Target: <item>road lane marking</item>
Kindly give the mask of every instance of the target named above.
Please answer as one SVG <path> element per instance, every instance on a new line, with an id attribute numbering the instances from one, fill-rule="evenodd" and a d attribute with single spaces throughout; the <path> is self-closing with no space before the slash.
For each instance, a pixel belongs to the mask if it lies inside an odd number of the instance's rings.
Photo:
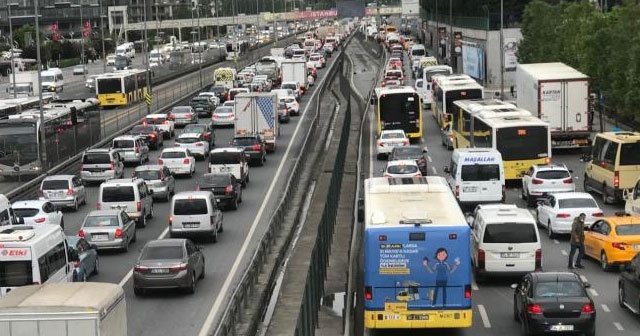
<path id="1" fill-rule="evenodd" d="M 562 255 L 564 256 L 568 256 L 568 252 L 566 250 L 562 249 L 561 252 Z"/>
<path id="2" fill-rule="evenodd" d="M 484 327 L 487 328 L 491 328 L 491 324 L 487 313 L 485 309 L 484 305 L 480 304 L 477 306 L 483 322 Z"/>
<path id="3" fill-rule="evenodd" d="M 437 171 L 435 167 L 432 166 L 431 168 L 433 172 L 434 175 L 437 175 Z"/>
<path id="4" fill-rule="evenodd" d="M 133 268 L 131 268 L 127 273 L 121 280 L 118 284 L 120 287 L 124 287 L 125 284 L 129 281 L 132 276 Z M 159 235 L 157 239 L 164 239 L 164 238 L 167 234 L 169 230 L 169 229 L 168 225 L 163 232 Z"/>
<path id="5" fill-rule="evenodd" d="M 612 323 L 614 324 L 615 328 L 619 331 L 624 331 L 624 329 L 621 323 L 617 322 Z"/>
<path id="6" fill-rule="evenodd" d="M 431 156 L 427 156 L 428 162 L 431 163 L 433 162 Z"/>
<path id="7" fill-rule="evenodd" d="M 605 304 L 601 304 L 601 306 L 603 310 L 604 311 L 608 313 L 610 312 L 610 308 Z"/>
<path id="8" fill-rule="evenodd" d="M 594 289 L 593 288 L 589 288 L 589 290 L 593 297 L 594 296 L 599 296 L 598 292 Z"/>
<path id="9" fill-rule="evenodd" d="M 479 287 L 476 282 L 475 280 L 476 279 L 472 280 L 472 290 L 474 291 L 478 291 L 479 289 Z"/>
<path id="10" fill-rule="evenodd" d="M 588 283 L 588 280 L 585 275 L 581 275 L 579 276 L 583 282 Z"/>
<path id="11" fill-rule="evenodd" d="M 555 239 L 552 241 L 556 244 L 560 244 L 559 240 Z"/>

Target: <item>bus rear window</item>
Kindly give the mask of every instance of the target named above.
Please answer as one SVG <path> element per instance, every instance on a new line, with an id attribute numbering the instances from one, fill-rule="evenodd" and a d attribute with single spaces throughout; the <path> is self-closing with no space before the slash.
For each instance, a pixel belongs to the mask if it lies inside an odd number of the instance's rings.
<path id="1" fill-rule="evenodd" d="M 634 143 L 626 143 L 622 144 L 620 154 L 620 165 L 640 165 L 640 142 L 636 142 Z"/>
<path id="2" fill-rule="evenodd" d="M 24 261 L 0 261 L 0 287 L 15 287 L 28 285 L 32 285 L 33 283 L 32 269 L 31 260 L 26 260 Z"/>
<path id="3" fill-rule="evenodd" d="M 496 223 L 494 224 L 488 224 L 486 227 L 483 239 L 484 243 L 510 244 L 527 243 L 534 243 L 538 242 L 534 224 L 512 223 Z"/>

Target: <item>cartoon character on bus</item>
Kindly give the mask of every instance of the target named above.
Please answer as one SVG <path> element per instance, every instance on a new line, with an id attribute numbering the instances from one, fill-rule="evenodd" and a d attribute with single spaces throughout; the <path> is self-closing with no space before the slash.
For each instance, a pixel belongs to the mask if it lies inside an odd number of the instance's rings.
<path id="1" fill-rule="evenodd" d="M 442 290 L 442 307 L 446 307 L 446 291 L 449 275 L 455 272 L 460 264 L 460 259 L 456 258 L 452 266 L 447 262 L 448 256 L 448 251 L 443 247 L 439 247 L 435 253 L 435 261 L 432 266 L 428 257 L 424 257 L 422 261 L 423 266 L 431 273 L 436 273 L 435 287 L 432 293 L 432 305 L 435 306 L 438 300 L 438 293 L 441 288 Z"/>

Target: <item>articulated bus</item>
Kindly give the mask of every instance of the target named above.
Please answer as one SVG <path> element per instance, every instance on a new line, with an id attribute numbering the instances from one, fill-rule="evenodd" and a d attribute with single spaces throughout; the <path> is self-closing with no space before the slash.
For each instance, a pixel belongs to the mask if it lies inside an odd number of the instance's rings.
<path id="1" fill-rule="evenodd" d="M 373 103 L 376 104 L 376 123 L 378 136 L 384 129 L 402 129 L 410 140 L 419 139 L 423 136 L 422 125 L 422 107 L 421 98 L 414 88 L 406 86 L 400 87 L 381 87 L 375 88 L 375 95 L 372 99 Z"/>
<path id="2" fill-rule="evenodd" d="M 451 111 L 451 118 L 450 129 L 453 136 L 453 148 L 492 148 L 498 150 L 502 156 L 506 180 L 518 180 L 527 169 L 533 165 L 549 163 L 551 158 L 551 138 L 549 124 L 532 115 L 529 111 L 519 108 L 514 105 L 494 99 L 478 99 L 474 100 L 459 100 L 454 103 L 454 107 Z"/>
<path id="3" fill-rule="evenodd" d="M 146 70 L 136 69 L 117 71 L 100 75 L 96 79 L 96 89 L 97 97 L 102 107 L 111 107 L 124 106 L 136 103 L 142 101 L 145 93 L 147 92 L 147 74 Z"/>
<path id="4" fill-rule="evenodd" d="M 444 178 L 435 176 L 407 178 L 388 178 L 378 177 L 366 179 L 364 186 L 364 278 L 364 326 L 369 329 L 404 328 L 408 329 L 429 328 L 467 328 L 472 326 L 472 268 L 470 254 L 470 228 L 463 213 Z"/>
<path id="5" fill-rule="evenodd" d="M 436 120 L 439 127 L 444 128 L 454 101 L 462 99 L 476 99 L 483 98 L 484 88 L 468 75 L 451 75 L 449 76 L 437 75 L 432 76 L 432 105 L 431 107 L 433 115 Z"/>

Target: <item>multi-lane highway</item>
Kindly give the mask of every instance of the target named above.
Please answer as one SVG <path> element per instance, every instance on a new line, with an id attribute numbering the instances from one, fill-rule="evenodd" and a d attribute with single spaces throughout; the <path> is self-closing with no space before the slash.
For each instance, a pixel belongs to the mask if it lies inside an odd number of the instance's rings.
<path id="1" fill-rule="evenodd" d="M 510 287 L 518 278 L 496 278 L 483 285 L 473 284 L 473 328 L 458 330 L 435 330 L 411 331 L 410 335 L 471 335 L 475 336 L 516 335 L 520 334 L 520 324 L 513 319 L 513 291 Z M 640 320 L 626 309 L 621 308 L 618 304 L 617 291 L 618 272 L 603 272 L 598 261 L 590 260 L 583 262 L 585 269 L 575 270 L 593 286 L 589 290 L 596 304 L 597 314 L 597 335 L 637 335 L 640 328 Z M 425 109 L 423 113 L 424 136 L 420 143 L 428 148 L 428 175 L 444 176 L 442 167 L 449 163 L 451 153 L 441 145 L 439 130 L 433 118 L 430 110 Z M 567 271 L 567 266 L 569 247 L 568 237 L 549 239 L 546 231 L 541 228 L 540 233 L 542 239 L 544 271 Z M 580 154 L 572 151 L 553 152 L 552 162 L 564 163 L 572 170 L 578 191 L 582 191 L 582 177 L 584 173 L 584 165 L 579 160 Z M 373 140 L 368 148 L 361 149 L 369 154 L 369 176 L 381 176 L 380 170 L 384 168 L 384 162 L 376 159 Z M 512 186 L 507 193 L 506 202 L 515 204 L 526 209 L 526 204 L 520 197 L 520 189 Z M 613 216 L 615 212 L 623 210 L 623 205 L 605 205 L 599 200 L 597 201 L 607 216 Z M 370 89 L 368 83 L 361 81 L 355 81 L 356 89 L 366 98 Z M 409 334 L 405 331 L 392 330 L 378 334 L 385 335 Z M 375 126 L 371 123 L 367 131 L 370 139 L 375 137 Z M 370 112 L 369 119 L 373 119 L 373 112 Z M 412 80 L 406 85 L 414 85 Z M 530 209 L 534 215 L 535 211 Z"/>

